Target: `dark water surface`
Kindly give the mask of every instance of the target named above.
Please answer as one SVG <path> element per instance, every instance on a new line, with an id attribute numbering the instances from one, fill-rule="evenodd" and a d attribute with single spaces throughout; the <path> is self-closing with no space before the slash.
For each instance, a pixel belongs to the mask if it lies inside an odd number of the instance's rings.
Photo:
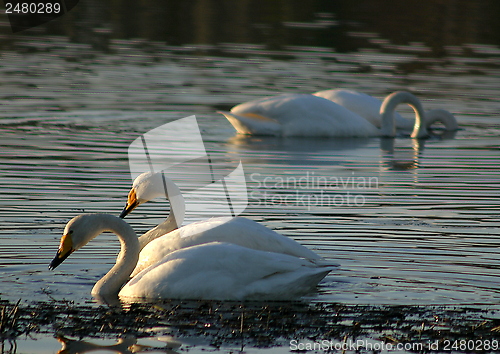
<path id="1" fill-rule="evenodd" d="M 245 215 L 302 242 L 327 258 L 341 263 L 342 267 L 328 277 L 314 300 L 372 304 L 490 304 L 499 300 L 497 251 L 499 246 L 497 211 L 499 179 L 497 95 L 498 70 L 479 65 L 482 75 L 463 72 L 474 58 L 461 58 L 461 66 L 449 65 L 448 71 L 399 76 L 381 69 L 377 74 L 357 75 L 344 71 L 343 64 L 324 62 L 315 56 L 303 57 L 299 51 L 296 59 L 284 62 L 260 56 L 246 60 L 245 66 L 240 59 L 167 54 L 160 63 L 147 62 L 149 56 L 131 51 L 132 43 L 116 43 L 117 57 L 100 55 L 79 64 L 64 61 L 64 52 L 55 58 L 52 54 L 23 55 L 12 52 L 3 54 L 1 75 L 6 83 L 0 87 L 2 97 L 1 142 L 2 211 L 1 234 L 2 297 L 8 299 L 47 300 L 47 292 L 56 298 L 88 299 L 91 286 L 111 265 L 118 246 L 111 234 L 101 237 L 53 272 L 47 271 L 47 264 L 53 256 L 63 227 L 69 218 L 83 211 L 119 214 L 131 183 L 128 168 L 127 147 L 139 135 L 172 120 L 196 114 L 209 152 L 244 164 L 250 201 Z M 422 141 L 367 139 L 288 139 L 239 137 L 215 109 L 276 92 L 277 85 L 285 92 L 308 92 L 329 87 L 346 87 L 360 90 L 378 97 L 397 89 L 410 89 L 421 98 L 426 109 L 443 108 L 454 112 L 462 128 L 454 138 Z M 141 207 L 129 220 L 140 232 L 149 229 L 168 212 L 168 205 L 158 202 Z M 380 55 L 364 55 L 362 61 L 375 64 L 381 61 Z M 360 59 L 353 56 L 349 59 L 352 66 Z"/>
<path id="2" fill-rule="evenodd" d="M 94 283 L 112 266 L 119 246 L 113 234 L 102 235 L 54 271 L 46 269 L 56 251 L 64 225 L 72 217 L 84 211 L 120 214 L 131 184 L 127 155 L 128 145 L 140 135 L 167 122 L 195 114 L 202 129 L 202 135 L 211 154 L 243 164 L 251 203 L 242 214 L 293 238 L 342 266 L 327 277 L 318 292 L 305 299 L 318 302 L 353 304 L 478 306 L 488 309 L 500 302 L 499 262 L 500 126 L 499 113 L 500 50 L 497 46 L 470 44 L 449 48 L 446 57 L 438 59 L 426 58 L 424 67 L 414 67 L 426 45 L 394 46 L 392 52 L 371 48 L 341 54 L 317 47 L 297 46 L 274 52 L 262 46 L 226 44 L 223 51 L 236 56 L 198 56 L 198 46 L 168 47 L 152 42 L 153 51 L 144 52 L 141 40 L 112 40 L 112 54 L 93 53 L 88 45 L 71 44 L 59 37 L 44 38 L 23 37 L 15 44 L 20 48 L 38 48 L 35 54 L 16 51 L 3 51 L 0 64 L 0 299 L 30 302 L 67 299 L 79 304 L 92 303 L 90 291 Z M 444 108 L 454 113 L 462 129 L 452 137 L 419 141 L 408 139 L 292 139 L 239 137 L 218 110 L 255 98 L 286 92 L 307 93 L 330 88 L 356 89 L 379 98 L 400 89 L 412 91 L 423 101 L 425 109 Z M 127 220 L 141 233 L 161 221 L 168 211 L 167 204 L 159 200 L 142 206 Z"/>

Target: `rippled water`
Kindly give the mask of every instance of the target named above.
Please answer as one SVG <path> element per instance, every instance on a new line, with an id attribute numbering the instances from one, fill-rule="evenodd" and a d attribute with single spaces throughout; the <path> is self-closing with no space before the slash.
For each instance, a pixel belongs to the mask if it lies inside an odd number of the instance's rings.
<path id="1" fill-rule="evenodd" d="M 2 109 L 0 121 L 0 176 L 2 192 L 0 215 L 0 298 L 31 301 L 67 298 L 79 302 L 91 301 L 90 288 L 112 265 L 119 245 L 112 234 L 105 234 L 71 257 L 54 272 L 46 268 L 55 253 L 63 227 L 70 218 L 82 212 L 120 213 L 131 183 L 126 148 L 137 136 L 170 121 L 196 113 L 209 153 L 233 161 L 243 161 L 251 204 L 242 214 L 297 240 L 342 266 L 327 277 L 311 300 L 360 304 L 493 304 L 500 300 L 498 251 L 500 247 L 498 204 L 500 185 L 499 171 L 498 68 L 476 58 L 454 58 L 430 72 L 399 76 L 391 69 L 396 58 L 382 53 L 363 53 L 342 57 L 344 63 L 325 61 L 298 51 L 295 59 L 284 61 L 258 56 L 242 64 L 242 59 L 188 56 L 166 57 L 154 64 L 141 54 L 121 62 L 111 55 L 76 64 L 48 54 L 28 55 L 4 54 L 1 73 L 5 83 L 0 89 Z M 426 109 L 445 108 L 455 113 L 462 128 L 454 137 L 416 142 L 410 139 L 291 139 L 238 137 L 225 119 L 214 111 L 251 99 L 280 92 L 310 92 L 333 87 L 354 88 L 379 97 L 398 89 L 413 90 L 422 100 Z M 164 218 L 169 207 L 159 200 L 140 207 L 128 220 L 141 233 Z M 376 69 L 371 75 L 348 73 L 348 68 L 367 61 Z M 117 43 L 117 50 L 130 50 L 124 43 Z M 26 67 L 18 67 L 20 58 Z"/>
<path id="2" fill-rule="evenodd" d="M 333 54 L 308 48 L 292 48 L 286 60 L 271 59 L 272 55 L 250 48 L 249 58 L 200 57 L 195 55 L 166 53 L 154 60 L 136 48 L 133 42 L 115 42 L 115 54 L 93 56 L 76 62 L 70 59 L 83 49 L 67 45 L 56 55 L 50 52 L 27 55 L 11 52 L 2 53 L 0 96 L 0 299 L 15 301 L 73 300 L 78 304 L 93 302 L 90 291 L 94 283 L 112 266 L 119 247 L 114 235 L 106 233 L 64 262 L 55 272 L 46 268 L 56 252 L 64 224 L 80 212 L 120 213 L 131 183 L 127 155 L 128 145 L 142 134 L 167 122 L 196 114 L 210 156 L 235 163 L 243 161 L 250 203 L 243 215 L 293 238 L 342 266 L 323 281 L 318 292 L 305 300 L 354 304 L 448 304 L 489 308 L 500 300 L 498 251 L 500 247 L 498 205 L 500 185 L 498 95 L 499 68 L 494 49 L 470 45 L 476 56 L 458 56 L 431 62 L 425 71 L 402 75 L 398 68 L 413 56 L 368 51 L 351 54 Z M 443 108 L 454 112 L 462 128 L 455 136 L 419 141 L 408 139 L 303 139 L 253 138 L 236 136 L 230 124 L 216 111 L 253 98 L 285 92 L 310 92 L 335 87 L 356 89 L 380 98 L 397 89 L 411 90 L 421 98 L 426 109 Z M 161 199 L 140 207 L 127 219 L 140 234 L 165 218 L 169 206 Z M 51 336 L 40 335 L 36 341 L 20 340 L 17 352 L 36 352 L 44 342 L 44 353 L 61 347 Z M 186 343 L 193 350 L 203 351 L 203 343 Z M 358 72 L 363 64 L 373 68 L 369 75 Z M 227 51 L 241 51 L 237 45 Z M 271 351 L 287 351 L 286 346 Z"/>

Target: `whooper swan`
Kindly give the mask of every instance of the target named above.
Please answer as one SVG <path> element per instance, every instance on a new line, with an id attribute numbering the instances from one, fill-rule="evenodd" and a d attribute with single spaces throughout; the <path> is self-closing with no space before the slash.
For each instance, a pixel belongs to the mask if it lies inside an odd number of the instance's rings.
<path id="1" fill-rule="evenodd" d="M 333 268 L 320 266 L 308 260 L 284 254 L 256 250 L 229 243 L 217 242 L 207 243 L 181 249 L 171 253 L 130 279 L 139 257 L 140 247 L 137 235 L 127 223 L 118 217 L 106 214 L 82 214 L 69 221 L 65 228 L 57 254 L 48 267 L 53 270 L 71 254 L 85 245 L 94 238 L 103 232 L 110 231 L 117 235 L 121 244 L 121 251 L 114 265 L 109 272 L 96 283 L 92 290 L 93 296 L 106 298 L 117 296 L 124 300 L 151 299 L 203 299 L 226 300 L 277 300 L 292 299 L 312 291 L 316 286 Z"/>

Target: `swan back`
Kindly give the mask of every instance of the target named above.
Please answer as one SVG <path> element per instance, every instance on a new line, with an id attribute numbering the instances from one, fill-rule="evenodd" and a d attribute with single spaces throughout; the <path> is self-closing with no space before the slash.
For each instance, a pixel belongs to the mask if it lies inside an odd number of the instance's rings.
<path id="1" fill-rule="evenodd" d="M 278 96 L 268 97 L 248 102 L 235 106 L 230 112 L 234 119 L 238 120 L 245 129 L 238 129 L 239 132 L 257 134 L 270 134 L 261 123 L 271 121 L 274 125 L 278 124 L 280 128 L 272 131 L 272 135 L 293 136 L 353 137 L 378 136 L 378 131 L 375 126 L 362 117 L 339 105 L 324 98 L 306 94 L 286 94 Z"/>
<path id="2" fill-rule="evenodd" d="M 331 89 L 314 93 L 313 95 L 327 99 L 340 105 L 364 118 L 374 125 L 379 128 L 381 127 L 381 121 L 380 108 L 383 102 L 374 97 L 357 91 L 344 89 Z M 399 113 L 395 112 L 394 117 L 396 121 L 396 127 L 403 129 L 412 129 L 414 124 L 413 121 L 403 118 Z"/>
<path id="3" fill-rule="evenodd" d="M 248 248 L 286 254 L 311 260 L 319 260 L 320 258 L 317 254 L 294 240 L 280 234 L 252 220 L 241 217 L 229 218 L 231 217 L 220 217 L 194 223 L 187 225 L 151 242 L 141 251 L 137 265 L 132 274 L 134 276 L 150 265 L 159 261 L 169 254 L 180 249 L 196 245 L 208 243 L 216 241 L 230 243 L 242 246 Z"/>

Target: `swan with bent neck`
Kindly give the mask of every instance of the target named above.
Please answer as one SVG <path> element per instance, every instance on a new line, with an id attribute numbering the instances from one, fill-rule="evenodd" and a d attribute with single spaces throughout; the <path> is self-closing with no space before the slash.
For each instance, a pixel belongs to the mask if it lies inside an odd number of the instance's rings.
<path id="1" fill-rule="evenodd" d="M 145 172 L 136 178 L 128 195 L 127 203 L 120 216 L 124 217 L 138 206 L 157 197 L 166 197 L 170 202 L 170 214 L 166 220 L 140 237 L 141 252 L 136 268 L 133 272 L 132 276 L 174 251 L 196 245 L 214 242 L 225 242 L 256 250 L 285 254 L 306 259 L 318 263 L 321 259 L 316 253 L 292 239 L 276 232 L 252 220 L 242 217 L 217 217 L 187 225 L 174 230 L 175 223 L 170 222 L 174 219 L 178 222 L 184 217 L 184 201 L 180 192 L 175 195 L 171 193 L 179 190 L 175 183 L 162 173 Z"/>
<path id="2" fill-rule="evenodd" d="M 53 270 L 75 251 L 80 249 L 102 232 L 111 231 L 117 235 L 121 245 L 121 249 L 115 264 L 108 273 L 95 284 L 91 294 L 97 297 L 110 297 L 117 296 L 125 300 L 156 299 L 253 300 L 280 300 L 296 298 L 314 290 L 317 285 L 333 268 L 319 265 L 308 260 L 283 254 L 255 250 L 228 243 L 214 242 L 188 247 L 172 252 L 131 278 L 130 277 L 138 261 L 140 249 L 138 238 L 133 229 L 123 219 L 107 214 L 83 214 L 75 217 L 67 223 L 56 255 L 48 267 Z"/>
<path id="3" fill-rule="evenodd" d="M 327 99 L 342 106 L 364 118 L 374 125 L 380 128 L 382 124 L 382 112 L 381 108 L 383 102 L 374 97 L 357 91 L 345 89 L 330 89 L 313 93 L 313 95 Z M 439 122 L 443 124 L 446 131 L 455 131 L 459 129 L 456 119 L 450 112 L 443 109 L 433 109 L 425 112 L 425 125 L 427 129 L 431 128 L 432 124 Z M 410 130 L 414 127 L 414 121 L 405 118 L 396 112 L 394 112 L 394 120 L 397 129 Z"/>
<path id="4" fill-rule="evenodd" d="M 340 137 L 372 137 L 376 136 L 389 137 L 396 137 L 395 108 L 400 104 L 406 103 L 411 106 L 416 114 L 415 121 L 411 138 L 425 138 L 428 134 L 429 122 L 426 121 L 426 116 L 419 99 L 407 91 L 398 91 L 387 96 L 380 107 L 380 130 L 375 122 L 365 118 L 347 108 L 317 94 L 313 95 L 305 94 L 288 94 L 260 99 L 240 104 L 232 108 L 230 112 L 221 112 L 240 134 L 254 135 Z M 435 113 L 435 121 L 439 120 L 444 125 L 446 130 L 457 130 L 457 125 L 453 115 L 451 121 L 449 115 L 439 115 Z"/>

